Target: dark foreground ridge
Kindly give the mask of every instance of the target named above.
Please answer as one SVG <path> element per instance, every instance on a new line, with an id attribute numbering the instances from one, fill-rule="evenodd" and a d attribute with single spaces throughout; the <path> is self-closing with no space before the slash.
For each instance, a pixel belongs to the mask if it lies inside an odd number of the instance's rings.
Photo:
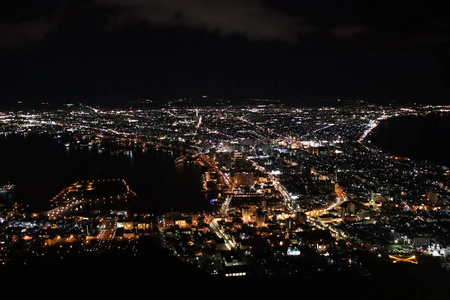
<path id="1" fill-rule="evenodd" d="M 315 299 L 326 299 L 330 297 L 344 297 L 350 299 L 408 299 L 445 299 L 450 293 L 448 282 L 450 275 L 435 267 L 420 267 L 409 264 L 382 266 L 371 277 L 366 277 L 343 273 L 300 274 L 296 276 L 279 276 L 267 278 L 245 277 L 226 278 L 210 276 L 176 258 L 159 244 L 158 238 L 152 237 L 142 238 L 136 257 L 125 253 L 110 253 L 81 258 L 69 261 L 36 262 L 25 265 L 11 265 L 1 271 L 1 279 L 4 294 L 20 297 L 29 297 L 42 296 L 47 299 L 60 299 L 61 295 L 66 299 L 92 299 L 100 297 L 139 297 L 161 293 L 169 297 L 192 295 L 206 293 L 218 293 L 220 289 L 226 289 L 230 293 L 238 293 L 244 295 L 264 296 L 268 293 L 282 292 L 284 296 L 314 295 Z"/>

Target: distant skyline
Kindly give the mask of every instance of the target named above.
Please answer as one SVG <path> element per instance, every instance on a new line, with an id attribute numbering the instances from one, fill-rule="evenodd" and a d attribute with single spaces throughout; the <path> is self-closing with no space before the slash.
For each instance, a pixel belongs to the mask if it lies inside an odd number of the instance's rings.
<path id="1" fill-rule="evenodd" d="M 429 1 L 419 4 L 408 2 L 337 0 L 307 2 L 290 0 L 276 1 L 250 0 L 245 1 L 231 0 L 201 1 L 124 0 L 44 1 L 19 0 L 0 10 L 0 58 L 2 67 L 0 100 L 2 104 L 20 101 L 78 101 L 118 104 L 141 98 L 156 98 L 199 97 L 206 95 L 217 98 L 249 98 L 312 99 L 332 97 L 375 100 L 449 101 L 449 23 L 446 10 L 440 1 Z"/>

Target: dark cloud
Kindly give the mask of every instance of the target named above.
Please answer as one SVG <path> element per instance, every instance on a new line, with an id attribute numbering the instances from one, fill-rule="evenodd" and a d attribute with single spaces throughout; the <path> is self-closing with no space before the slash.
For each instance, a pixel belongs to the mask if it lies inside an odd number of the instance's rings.
<path id="1" fill-rule="evenodd" d="M 52 1 L 44 0 L 40 1 L 22 0 L 16 0 L 9 3 L 3 3 L 0 7 L 0 47 L 8 49 L 16 49 L 14 48 L 25 46 L 40 40 L 45 37 L 48 33 L 57 28 L 67 6 L 68 1 Z"/>
<path id="2" fill-rule="evenodd" d="M 357 0 L 301 3 L 297 1 L 245 0 L 109 0 L 60 1 L 44 0 L 39 1 L 25 0 L 15 0 L 12 9 L 8 7 L 0 11 L 0 46 L 11 47 L 23 46 L 41 40 L 53 31 L 65 31 L 61 26 L 62 22 L 66 28 L 80 28 L 89 32 L 92 26 L 102 25 L 103 29 L 112 32 L 127 25 L 142 22 L 162 27 L 175 26 L 203 29 L 223 36 L 236 35 L 244 36 L 251 41 L 281 41 L 290 42 L 326 39 L 345 41 L 371 40 L 379 45 L 396 44 L 423 44 L 447 42 L 448 22 L 436 6 L 430 5 L 423 7 L 411 7 L 407 10 L 403 6 L 381 3 L 361 5 Z"/>
<path id="3" fill-rule="evenodd" d="M 48 0 L 14 0 L 9 3 L 9 10 L 0 8 L 0 56 L 2 68 L 2 96 L 12 99 L 27 97 L 89 97 L 121 100 L 127 97 L 174 97 L 198 94 L 244 97 L 352 96 L 394 97 L 448 97 L 448 73 L 449 20 L 445 8 L 431 1 L 417 6 L 412 3 L 405 6 L 391 1 L 329 0 L 306 1 L 292 0 Z"/>
<path id="4" fill-rule="evenodd" d="M 346 24 L 342 25 L 338 25 L 331 28 L 331 32 L 334 37 L 338 39 L 350 39 L 369 32 L 369 28 L 368 27 L 364 25 L 352 24 Z"/>
<path id="5" fill-rule="evenodd" d="M 0 24 L 0 46 L 9 48 L 13 48 L 22 46 L 27 45 L 41 39 L 55 26 L 53 22 L 45 19 L 39 18 L 16 23 L 15 22 L 7 23 Z"/>
<path id="6" fill-rule="evenodd" d="M 315 27 L 307 24 L 304 20 L 268 6 L 261 0 L 249 0 L 245 1 L 235 0 L 218 0 L 214 1 L 194 0 L 189 1 L 183 0 L 97 0 L 96 3 L 103 6 L 120 8 L 120 14 L 116 14 L 116 18 L 140 19 L 156 25 L 184 25 L 192 27 L 199 27 L 225 35 L 234 34 L 240 34 L 245 36 L 250 40 L 267 40 L 296 41 L 299 35 L 315 31 Z"/>

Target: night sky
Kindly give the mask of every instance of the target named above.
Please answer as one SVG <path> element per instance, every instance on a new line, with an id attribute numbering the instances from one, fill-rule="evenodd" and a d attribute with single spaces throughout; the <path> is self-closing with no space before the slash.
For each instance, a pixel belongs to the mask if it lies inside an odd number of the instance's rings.
<path id="1" fill-rule="evenodd" d="M 398 99 L 420 101 L 450 101 L 449 9 L 438 1 L 389 1 L 325 0 L 311 1 L 289 0 L 92 0 L 56 1 L 15 0 L 2 2 L 0 12 L 1 102 L 34 101 L 63 102 L 74 101 L 118 104 L 137 99 L 159 99 L 208 96 L 218 98 L 253 98 L 312 99 L 334 97 L 353 99 L 383 100 Z"/>

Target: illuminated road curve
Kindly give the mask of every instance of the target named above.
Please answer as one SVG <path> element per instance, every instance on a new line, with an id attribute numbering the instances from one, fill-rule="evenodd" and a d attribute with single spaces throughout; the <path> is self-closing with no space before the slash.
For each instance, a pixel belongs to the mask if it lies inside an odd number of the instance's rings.
<path id="1" fill-rule="evenodd" d="M 204 154 L 203 154 L 198 157 L 202 161 L 217 172 L 222 180 L 221 181 L 225 183 L 229 189 L 230 194 L 228 194 L 225 200 L 222 204 L 220 210 L 219 208 L 218 214 L 225 216 L 228 214 L 228 208 L 231 201 L 234 188 L 230 181 L 228 177 L 224 175 L 222 171 L 218 168 L 216 162 Z M 205 221 L 216 235 L 224 240 L 226 248 L 230 250 L 237 247 L 237 245 L 233 238 L 221 230 L 221 229 L 214 217 L 215 216 L 210 216 L 206 218 L 205 217 Z"/>
<path id="2" fill-rule="evenodd" d="M 225 244 L 225 245 L 229 250 L 233 249 L 237 247 L 237 245 L 233 238 L 227 234 L 223 232 L 223 231 L 220 227 L 215 219 L 212 219 L 210 223 L 209 224 L 210 228 L 213 230 L 216 235 L 224 240 Z"/>
<path id="3" fill-rule="evenodd" d="M 312 217 L 317 217 L 324 214 L 328 213 L 328 211 L 333 209 L 339 206 L 348 200 L 345 192 L 339 184 L 333 180 L 331 180 L 331 183 L 333 183 L 335 187 L 336 200 L 337 201 L 325 207 L 320 209 L 312 210 L 305 212 L 306 215 Z M 321 180 L 327 180 L 330 179 L 326 176 L 319 174 L 316 172 L 314 172 L 315 175 L 319 175 Z"/>

